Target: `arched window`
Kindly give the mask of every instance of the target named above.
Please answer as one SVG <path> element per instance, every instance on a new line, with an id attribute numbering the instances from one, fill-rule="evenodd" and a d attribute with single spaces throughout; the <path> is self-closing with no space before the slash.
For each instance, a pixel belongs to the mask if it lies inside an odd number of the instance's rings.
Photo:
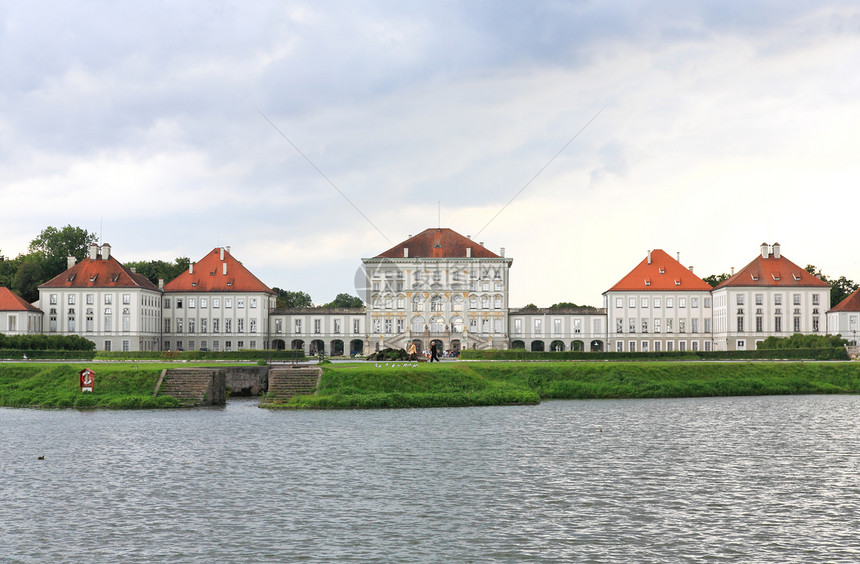
<path id="1" fill-rule="evenodd" d="M 481 305 L 482 309 L 489 309 L 489 297 L 485 295 L 481 297 Z"/>
<path id="2" fill-rule="evenodd" d="M 494 309 L 501 309 L 502 305 L 502 296 L 500 295 L 495 295 L 493 301 L 494 306 L 493 304 Z"/>
<path id="3" fill-rule="evenodd" d="M 464 329 L 464 322 L 463 318 L 459 316 L 456 316 L 451 319 L 452 330 L 457 333 L 462 333 Z"/>
<path id="4" fill-rule="evenodd" d="M 430 328 L 431 332 L 444 332 L 445 328 L 444 318 L 440 316 L 433 316 L 430 321 Z"/>
<path id="5" fill-rule="evenodd" d="M 431 296 L 431 312 L 439 312 L 443 311 L 443 306 L 442 297 L 438 295 Z"/>
<path id="6" fill-rule="evenodd" d="M 425 321 L 423 316 L 413 316 L 411 323 L 411 330 L 414 332 L 424 332 Z"/>
<path id="7" fill-rule="evenodd" d="M 474 310 L 478 309 L 478 303 L 477 296 L 473 295 L 472 294 L 469 298 L 469 309 Z"/>
<path id="8" fill-rule="evenodd" d="M 463 306 L 464 300 L 463 295 L 457 294 L 452 298 L 453 308 L 454 311 L 463 311 Z"/>
<path id="9" fill-rule="evenodd" d="M 401 294 L 397 296 L 397 309 L 404 309 L 405 307 L 405 296 Z"/>

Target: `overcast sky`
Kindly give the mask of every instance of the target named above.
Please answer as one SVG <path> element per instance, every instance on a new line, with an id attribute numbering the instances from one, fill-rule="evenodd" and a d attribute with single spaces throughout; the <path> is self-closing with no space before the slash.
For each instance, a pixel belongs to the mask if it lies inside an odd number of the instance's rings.
<path id="1" fill-rule="evenodd" d="M 22 253 L 44 227 L 74 225 L 101 234 L 120 261 L 198 259 L 216 246 L 231 245 L 233 254 L 270 287 L 307 291 L 320 304 L 343 292 L 355 294 L 354 275 L 362 257 L 371 257 L 437 222 L 437 202 L 441 202 L 441 224 L 512 256 L 511 306 L 569 301 L 602 306 L 601 294 L 633 268 L 651 249 L 662 248 L 703 276 L 742 267 L 757 255 L 760 243 L 778 241 L 789 260 L 860 281 L 860 3 L 847 2 L 536 2 L 532 1 L 196 2 L 0 2 L 0 252 L 8 257 Z"/>

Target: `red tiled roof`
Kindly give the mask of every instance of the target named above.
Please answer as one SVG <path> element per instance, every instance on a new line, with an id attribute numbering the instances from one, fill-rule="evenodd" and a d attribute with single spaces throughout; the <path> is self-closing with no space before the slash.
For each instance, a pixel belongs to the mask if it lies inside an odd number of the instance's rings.
<path id="1" fill-rule="evenodd" d="M 638 264 L 635 268 L 607 291 L 710 291 L 712 287 L 661 249 L 654 249 L 651 253 L 650 265 L 648 257 Z"/>
<path id="2" fill-rule="evenodd" d="M 42 313 L 41 310 L 27 302 L 22 298 L 15 294 L 8 288 L 4 287 L 0 287 L 0 311 L 28 311 L 36 313 Z"/>
<path id="3" fill-rule="evenodd" d="M 777 259 L 771 251 L 766 259 L 760 254 L 751 262 L 738 272 L 714 288 L 731 287 L 816 287 L 829 288 L 828 284 L 787 259 L 781 255 Z"/>
<path id="4" fill-rule="evenodd" d="M 164 292 L 263 292 L 271 294 L 276 293 L 264 284 L 227 251 L 221 248 L 215 248 L 199 261 L 193 265 L 193 274 L 188 269 L 164 286 Z M 223 260 L 220 256 L 223 250 Z M 224 267 L 226 263 L 226 275 Z"/>
<path id="5" fill-rule="evenodd" d="M 471 258 L 501 258 L 500 256 L 487 249 L 479 243 L 461 235 L 449 228 L 430 228 L 402 242 L 388 250 L 376 256 L 375 258 L 404 258 L 404 249 L 408 249 L 408 258 L 466 258 L 466 248 L 471 248 Z"/>
<path id="6" fill-rule="evenodd" d="M 860 312 L 860 289 L 858 289 L 844 299 L 828 312 L 838 312 L 842 311 L 851 312 Z"/>
<path id="7" fill-rule="evenodd" d="M 105 259 L 100 254 L 94 259 L 87 257 L 64 272 L 38 287 L 40 288 L 139 288 L 151 290 L 158 290 L 157 286 L 143 275 L 132 271 L 123 265 L 112 256 Z"/>

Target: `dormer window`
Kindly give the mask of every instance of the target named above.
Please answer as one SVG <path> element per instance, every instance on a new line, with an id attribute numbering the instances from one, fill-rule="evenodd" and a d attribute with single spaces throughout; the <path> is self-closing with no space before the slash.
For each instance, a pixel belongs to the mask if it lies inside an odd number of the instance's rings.
<path id="1" fill-rule="evenodd" d="M 120 275 L 121 274 L 117 273 L 111 277 L 111 281 L 114 283 L 118 282 Z"/>
<path id="2" fill-rule="evenodd" d="M 76 276 L 76 273 L 72 273 L 72 274 L 68 276 L 67 280 L 69 281 L 67 282 L 73 282 Z"/>
<path id="3" fill-rule="evenodd" d="M 780 274 L 772 273 L 773 280 L 775 281 L 779 281 L 781 278 Z"/>
<path id="4" fill-rule="evenodd" d="M 681 285 L 681 281 L 677 279 L 674 281 L 676 286 L 680 286 Z"/>
<path id="5" fill-rule="evenodd" d="M 659 269 L 659 273 L 661 274 L 665 274 L 665 268 L 661 267 Z"/>
<path id="6" fill-rule="evenodd" d="M 93 283 L 97 280 L 98 276 L 98 274 L 96 273 L 90 278 L 90 282 Z"/>
<path id="7" fill-rule="evenodd" d="M 793 273 L 793 277 L 795 281 L 800 281 L 801 279 L 800 275 Z"/>
<path id="8" fill-rule="evenodd" d="M 197 287 L 198 285 L 198 281 L 196 280 L 194 281 L 193 281 L 191 285 L 193 286 L 191 287 Z"/>
<path id="9" fill-rule="evenodd" d="M 750 275 L 753 281 L 758 281 L 759 279 L 759 277 L 754 274 L 750 273 Z"/>
<path id="10" fill-rule="evenodd" d="M 649 286 L 651 285 L 651 281 L 646 279 L 644 282 L 645 282 L 645 286 Z"/>

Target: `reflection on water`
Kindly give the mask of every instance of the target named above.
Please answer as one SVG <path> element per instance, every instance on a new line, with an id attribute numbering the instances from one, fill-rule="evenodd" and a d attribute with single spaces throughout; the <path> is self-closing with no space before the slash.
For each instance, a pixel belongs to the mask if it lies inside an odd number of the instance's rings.
<path id="1" fill-rule="evenodd" d="M 349 560 L 410 561 L 529 561 L 662 562 L 682 559 L 792 562 L 860 560 L 860 490 L 857 419 L 860 401 L 855 395 L 661 400 L 561 401 L 526 407 L 326 412 L 274 412 L 258 409 L 254 400 L 236 400 L 219 409 L 135 412 L 43 411 L 0 409 L 0 562 L 90 561 L 127 562 Z"/>

